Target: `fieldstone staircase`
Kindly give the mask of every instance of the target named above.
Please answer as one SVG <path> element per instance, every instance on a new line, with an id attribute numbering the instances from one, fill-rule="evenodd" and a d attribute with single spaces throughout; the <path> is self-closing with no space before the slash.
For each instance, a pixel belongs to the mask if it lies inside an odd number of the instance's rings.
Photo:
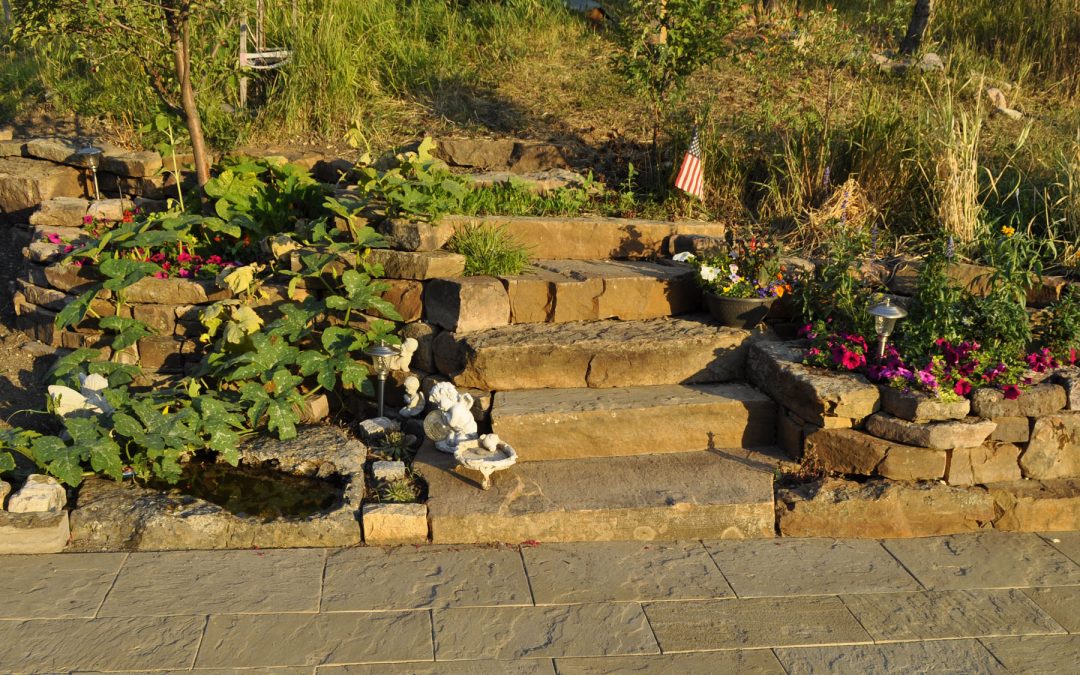
<path id="1" fill-rule="evenodd" d="M 742 382 L 749 346 L 765 334 L 718 326 L 701 312 L 701 298 L 688 267 L 665 263 L 675 237 L 722 234 L 722 226 L 714 224 L 675 225 L 648 221 L 553 219 L 491 219 L 540 252 L 540 258 L 526 274 L 501 278 L 442 278 L 427 282 L 424 299 L 426 320 L 446 329 L 433 338 L 433 363 L 439 374 L 488 403 L 484 412 L 492 430 L 519 452 L 519 464 L 494 476 L 491 490 L 480 491 L 476 475 L 454 467 L 453 459 L 426 443 L 414 465 L 429 485 L 428 512 L 433 543 L 773 537 L 775 532 L 772 479 L 778 407 L 767 395 Z M 395 224 L 389 231 L 399 249 L 433 250 L 444 244 L 455 226 L 478 219 L 455 218 L 435 225 Z"/>

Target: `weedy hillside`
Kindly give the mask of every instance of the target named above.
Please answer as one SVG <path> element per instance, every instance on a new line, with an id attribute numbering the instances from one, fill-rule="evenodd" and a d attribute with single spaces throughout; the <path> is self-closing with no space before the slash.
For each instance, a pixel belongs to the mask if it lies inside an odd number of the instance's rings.
<path id="1" fill-rule="evenodd" d="M 267 0 L 265 44 L 293 50 L 285 67 L 253 76 L 249 107 L 240 108 L 237 57 L 240 20 L 254 15 L 254 1 L 224 0 L 193 28 L 200 53 L 193 55 L 200 107 L 211 145 L 222 152 L 259 143 L 331 145 L 349 153 L 378 152 L 425 133 L 543 138 L 566 144 L 578 165 L 612 187 L 631 183 L 638 198 L 624 201 L 633 215 L 711 217 L 746 226 L 767 226 L 812 252 L 824 246 L 838 226 L 872 232 L 880 249 L 914 250 L 935 236 L 953 236 L 960 254 L 979 259 L 989 234 L 1010 226 L 1046 242 L 1040 253 L 1051 269 L 1077 269 L 1080 234 L 1080 1 L 989 0 L 937 3 L 920 48 L 906 63 L 897 53 L 915 0 L 774 0 L 771 11 L 729 0 L 668 0 L 664 17 L 649 0 L 610 0 L 600 12 L 583 13 L 558 0 Z M 145 123 L 161 111 L 136 63 L 104 54 L 79 58 L 64 35 L 32 47 L 4 38 L 0 58 L 0 118 L 31 121 L 43 112 L 92 119 L 122 142 L 153 143 Z M 704 149 L 706 194 L 700 203 L 670 189 L 671 180 L 696 125 Z"/>

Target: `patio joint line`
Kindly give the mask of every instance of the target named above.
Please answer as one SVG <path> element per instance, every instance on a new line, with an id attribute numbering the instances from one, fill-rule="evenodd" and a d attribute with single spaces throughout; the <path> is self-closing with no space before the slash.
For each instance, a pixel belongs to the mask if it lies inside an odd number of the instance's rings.
<path id="1" fill-rule="evenodd" d="M 324 591 L 326 578 L 326 574 L 329 554 L 327 550 L 323 548 L 322 562 L 322 566 L 319 585 L 318 599 L 314 614 L 319 615 L 323 613 L 323 604 L 325 592 Z"/>
<path id="2" fill-rule="evenodd" d="M 1046 544 L 1066 558 L 1075 564 L 1080 565 L 1080 558 L 1075 559 L 1055 544 L 1053 540 L 1058 538 L 1048 534 L 1037 533 L 1037 536 Z M 1060 538 L 1057 543 L 1061 543 Z"/>
<path id="3" fill-rule="evenodd" d="M 519 557 L 521 561 L 530 595 L 531 602 L 534 607 L 538 606 L 533 589 L 532 581 L 524 555 L 522 546 L 518 546 Z"/>
<path id="4" fill-rule="evenodd" d="M 788 669 L 780 658 L 777 652 L 778 647 L 772 647 L 768 650 L 773 654 L 774 658 L 781 668 L 786 675 L 791 675 L 791 671 Z"/>
<path id="5" fill-rule="evenodd" d="M 666 654 L 661 644 L 649 617 L 644 603 L 640 601 L 636 601 L 643 614 L 660 654 L 662 655 Z"/>
<path id="6" fill-rule="evenodd" d="M 196 664 L 201 651 L 201 648 L 208 630 L 208 627 L 211 615 L 207 614 L 205 618 L 204 625 L 199 637 L 190 666 L 189 666 L 188 670 L 194 670 Z"/>
<path id="7" fill-rule="evenodd" d="M 130 552 L 125 552 L 123 559 L 117 569 L 112 581 L 91 618 L 95 619 L 100 618 L 100 612 L 108 598 L 114 589 L 120 575 L 130 558 Z"/>
<path id="8" fill-rule="evenodd" d="M 428 614 L 429 620 L 431 639 L 431 661 L 436 663 L 436 633 L 434 617 L 434 608 L 430 608 L 425 612 Z"/>
<path id="9" fill-rule="evenodd" d="M 728 578 L 708 547 L 703 540 L 698 540 L 698 542 L 705 551 L 710 560 L 711 560 L 732 593 L 736 599 L 742 599 Z M 715 599 L 724 599 L 722 598 L 712 598 Z"/>
<path id="10" fill-rule="evenodd" d="M 840 601 L 842 605 L 852 618 L 857 622 L 871 642 L 871 644 L 879 644 L 878 640 L 870 632 L 860 619 L 846 603 L 842 595 L 837 594 L 832 597 L 835 597 Z"/>
<path id="11" fill-rule="evenodd" d="M 994 661 L 1000 664 L 1004 670 L 1008 671 L 1005 665 L 992 649 L 983 641 L 988 638 L 981 636 L 974 638 L 975 642 L 994 659 Z"/>
<path id="12" fill-rule="evenodd" d="M 925 585 L 920 578 L 901 560 L 888 548 L 882 540 L 877 540 L 877 544 L 891 557 L 896 561 L 905 572 L 909 574 L 924 591 L 929 591 L 934 590 Z"/>

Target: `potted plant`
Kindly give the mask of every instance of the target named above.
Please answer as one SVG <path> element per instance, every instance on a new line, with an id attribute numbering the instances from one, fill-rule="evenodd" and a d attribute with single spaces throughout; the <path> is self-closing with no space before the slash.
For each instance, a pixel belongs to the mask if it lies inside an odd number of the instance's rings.
<path id="1" fill-rule="evenodd" d="M 724 246 L 700 255 L 684 254 L 679 258 L 695 265 L 698 284 L 703 288 L 706 304 L 712 316 L 724 326 L 748 329 L 755 327 L 764 320 L 775 300 L 791 290 L 791 285 L 780 260 L 780 248 L 771 241 L 756 237 L 748 239 L 730 239 Z"/>

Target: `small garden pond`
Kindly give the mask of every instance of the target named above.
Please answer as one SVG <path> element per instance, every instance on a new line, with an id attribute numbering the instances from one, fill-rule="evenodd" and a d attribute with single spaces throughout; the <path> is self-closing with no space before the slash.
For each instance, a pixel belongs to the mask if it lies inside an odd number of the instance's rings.
<path id="1" fill-rule="evenodd" d="M 196 497 L 217 505 L 238 516 L 256 518 L 266 522 L 281 518 L 302 518 L 327 512 L 342 500 L 344 481 L 301 476 L 280 471 L 267 464 L 233 466 L 208 460 L 196 460 L 186 464 L 180 481 L 173 486 L 160 479 L 149 483 L 147 487 Z"/>

